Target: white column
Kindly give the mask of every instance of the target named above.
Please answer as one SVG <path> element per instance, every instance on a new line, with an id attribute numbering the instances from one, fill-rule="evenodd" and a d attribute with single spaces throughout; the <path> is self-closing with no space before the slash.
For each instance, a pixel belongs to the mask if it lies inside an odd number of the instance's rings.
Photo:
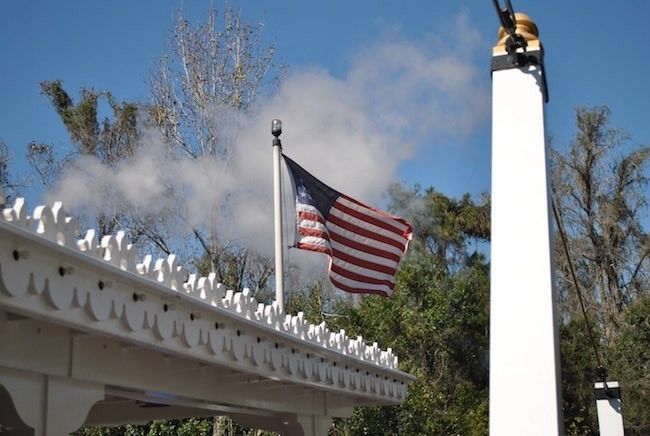
<path id="1" fill-rule="evenodd" d="M 595 383 L 595 391 L 598 419 L 600 436 L 624 436 L 623 418 L 622 414 L 620 390 L 618 382 L 614 381 L 612 382 L 607 382 L 607 388 L 606 390 L 603 382 Z"/>
<path id="2" fill-rule="evenodd" d="M 328 433 L 331 426 L 331 418 L 327 417 L 315 416 L 309 416 L 301 415 L 297 417 L 299 423 L 302 428 L 302 436 L 327 436 Z"/>
<path id="3" fill-rule="evenodd" d="M 490 434 L 495 435 L 557 435 L 562 433 L 561 396 L 556 307 L 553 282 L 549 192 L 545 134 L 543 79 L 541 66 L 530 65 L 507 67 L 493 72 L 492 191 L 490 370 Z M 537 30 L 531 20 L 525 39 L 537 38 Z M 540 47 L 538 42 L 529 41 L 529 54 Z M 503 56 L 496 46 L 495 56 Z"/>

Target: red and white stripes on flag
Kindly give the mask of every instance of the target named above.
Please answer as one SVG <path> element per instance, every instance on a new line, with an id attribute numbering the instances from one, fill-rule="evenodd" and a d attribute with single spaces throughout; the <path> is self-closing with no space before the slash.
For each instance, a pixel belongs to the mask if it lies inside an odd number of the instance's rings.
<path id="1" fill-rule="evenodd" d="M 412 237 L 412 227 L 406 220 L 375 209 L 336 191 L 317 179 L 289 158 L 283 156 L 293 180 L 296 194 L 297 236 L 296 247 L 328 254 L 330 258 L 329 277 L 335 287 L 344 291 L 356 293 L 368 293 L 390 296 L 394 290 L 396 269 Z"/>

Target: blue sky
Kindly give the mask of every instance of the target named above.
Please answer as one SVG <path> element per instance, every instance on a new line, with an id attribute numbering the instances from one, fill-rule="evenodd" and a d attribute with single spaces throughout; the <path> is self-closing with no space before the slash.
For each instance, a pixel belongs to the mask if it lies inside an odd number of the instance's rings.
<path id="1" fill-rule="evenodd" d="M 69 139 L 54 112 L 38 90 L 42 80 L 62 79 L 66 88 L 73 94 L 82 86 L 111 91 L 121 100 L 148 99 L 147 76 L 163 52 L 174 16 L 181 4 L 189 20 L 201 20 L 209 6 L 209 2 L 139 1 L 5 1 L 0 4 L 0 96 L 0 139 L 8 145 L 14 158 L 14 171 L 25 170 L 24 148 L 31 139 L 65 147 Z M 350 81 L 361 54 L 398 40 L 420 48 L 432 56 L 441 53 L 460 57 L 476 74 L 471 83 L 478 90 L 490 91 L 490 49 L 496 38 L 498 23 L 491 1 L 333 1 L 325 2 L 249 0 L 232 2 L 250 22 L 264 21 L 264 40 L 277 46 L 278 59 L 293 72 L 317 70 L 331 80 Z M 545 49 L 550 101 L 547 107 L 547 128 L 560 148 L 569 141 L 574 127 L 573 112 L 576 106 L 608 104 L 612 111 L 612 124 L 628 131 L 636 143 L 648 143 L 650 134 L 646 105 L 650 101 L 649 62 L 642 49 L 648 40 L 647 19 L 650 7 L 647 2 L 565 1 L 513 0 L 515 9 L 530 14 L 538 24 Z M 404 181 L 434 187 L 450 195 L 490 191 L 490 121 L 489 104 L 467 124 L 459 124 L 457 131 L 434 128 L 416 138 L 406 135 L 414 145 L 409 156 L 400 159 L 393 176 Z M 427 120 L 422 113 L 412 115 L 413 124 L 402 128 L 414 131 Z M 427 110 L 427 105 L 413 107 L 414 111 Z M 39 191 L 32 189 L 30 195 L 37 198 Z M 429 43 L 439 48 L 427 52 Z"/>

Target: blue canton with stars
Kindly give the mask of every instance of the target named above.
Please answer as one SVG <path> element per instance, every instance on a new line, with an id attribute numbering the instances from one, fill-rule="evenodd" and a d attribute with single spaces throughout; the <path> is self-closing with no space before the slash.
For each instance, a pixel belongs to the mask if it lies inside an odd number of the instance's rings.
<path id="1" fill-rule="evenodd" d="M 313 176 L 292 160 L 285 155 L 283 155 L 286 164 L 292 177 L 296 193 L 297 202 L 315 207 L 326 220 L 332 205 L 340 195 L 339 192 L 331 188 Z"/>

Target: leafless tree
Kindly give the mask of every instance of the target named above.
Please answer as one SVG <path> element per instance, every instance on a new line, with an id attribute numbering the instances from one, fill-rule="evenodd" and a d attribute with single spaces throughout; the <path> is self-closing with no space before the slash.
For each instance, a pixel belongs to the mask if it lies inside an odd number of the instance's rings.
<path id="1" fill-rule="evenodd" d="M 261 40 L 262 25 L 255 27 L 242 20 L 241 13 L 226 5 L 221 26 L 216 9 L 211 9 L 204 24 L 194 27 L 180 14 L 175 27 L 171 34 L 170 47 L 151 77 L 153 100 L 150 110 L 151 119 L 162 131 L 172 149 L 190 158 L 209 155 L 227 163 L 231 153 L 231 143 L 223 132 L 231 130 L 224 125 L 236 122 L 237 114 L 250 111 L 259 93 L 270 90 L 279 79 L 273 62 L 275 46 L 263 46 Z"/>
<path id="2" fill-rule="evenodd" d="M 650 146 L 632 146 L 628 137 L 624 132 L 608 126 L 610 112 L 607 107 L 579 108 L 576 113 L 577 133 L 566 154 L 552 149 L 552 180 L 556 203 L 569 238 L 570 255 L 574 262 L 580 287 L 585 295 L 589 312 L 596 315 L 607 339 L 611 339 L 617 330 L 621 313 L 632 302 L 650 290 L 650 238 L 643 226 L 643 218 L 647 211 L 646 189 L 648 182 L 647 164 L 650 158 Z M 565 256 L 558 241 L 556 245 L 556 256 L 560 279 L 561 300 L 564 314 L 569 317 L 575 316 L 579 308 Z"/>
<path id="3" fill-rule="evenodd" d="M 10 173 L 10 167 L 11 157 L 8 148 L 4 142 L 0 141 L 0 208 L 11 202 L 17 193 L 19 186 Z"/>
<path id="4" fill-rule="evenodd" d="M 273 45 L 265 46 L 261 41 L 263 25 L 253 26 L 242 19 L 241 12 L 227 4 L 221 17 L 213 7 L 202 25 L 192 26 L 180 12 L 171 36 L 169 48 L 150 78 L 152 101 L 148 108 L 149 121 L 161 132 L 172 156 L 179 159 L 212 158 L 223 171 L 227 171 L 232 154 L 240 118 L 252 110 L 257 97 L 262 93 L 271 93 L 279 81 L 279 69 L 274 63 L 275 49 Z M 198 270 L 215 272 L 220 280 L 232 286 L 248 286 L 254 291 L 264 289 L 272 273 L 271 262 L 233 241 L 223 241 L 210 229 L 193 226 L 193 244 L 202 253 L 195 257 Z M 185 211 L 180 210 L 179 215 L 184 217 Z M 228 208 L 226 203 L 219 207 Z"/>

